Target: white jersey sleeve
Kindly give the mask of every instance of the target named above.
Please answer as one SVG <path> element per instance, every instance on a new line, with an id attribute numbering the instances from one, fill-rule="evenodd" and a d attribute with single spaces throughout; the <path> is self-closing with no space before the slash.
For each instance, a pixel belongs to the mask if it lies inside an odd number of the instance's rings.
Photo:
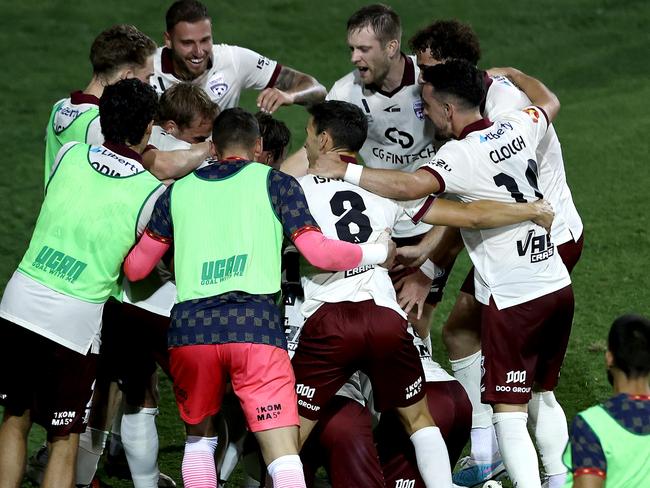
<path id="1" fill-rule="evenodd" d="M 311 175 L 307 175 L 299 180 L 305 194 L 311 213 L 326 237 L 356 243 L 373 242 L 385 228 L 393 228 L 403 210 L 393 201 L 380 197 L 344 181 Z M 397 303 L 393 286 L 386 269 L 379 266 L 369 265 L 342 272 L 332 272 L 315 268 L 303 260 L 301 264 L 302 283 L 305 297 L 301 312 L 308 318 L 324 303 L 335 303 L 343 301 L 357 302 L 372 299 L 380 306 L 391 308 L 404 317 L 406 316 Z"/>
<path id="2" fill-rule="evenodd" d="M 100 120 L 99 116 L 89 124 L 85 143 L 95 145 L 101 145 L 105 142 L 101 127 Z"/>
<path id="3" fill-rule="evenodd" d="M 234 59 L 238 62 L 238 74 L 242 82 L 243 88 L 249 88 L 261 90 L 267 87 L 273 75 L 277 65 L 277 62 L 249 49 L 235 46 L 232 46 Z"/>

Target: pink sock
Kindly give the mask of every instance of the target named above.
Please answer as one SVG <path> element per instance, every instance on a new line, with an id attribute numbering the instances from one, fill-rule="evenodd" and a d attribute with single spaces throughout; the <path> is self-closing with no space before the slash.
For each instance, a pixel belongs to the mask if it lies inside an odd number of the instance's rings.
<path id="1" fill-rule="evenodd" d="M 273 481 L 273 488 L 306 488 L 302 464 L 298 455 L 285 455 L 276 459 L 268 465 L 268 472 Z"/>
<path id="2" fill-rule="evenodd" d="M 217 488 L 217 480 L 216 469 L 214 459 L 214 454 L 217 444 L 217 437 L 213 437 L 209 438 L 196 436 L 187 436 L 182 464 L 182 475 L 185 488 Z"/>

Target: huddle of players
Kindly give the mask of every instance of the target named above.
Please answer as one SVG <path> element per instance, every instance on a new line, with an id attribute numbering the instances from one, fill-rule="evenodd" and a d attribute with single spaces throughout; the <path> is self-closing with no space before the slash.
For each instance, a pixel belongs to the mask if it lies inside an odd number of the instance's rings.
<path id="1" fill-rule="evenodd" d="M 582 228 L 565 182 L 559 146 L 550 122 L 557 110 L 556 99 L 539 83 L 518 72 L 507 72 L 536 104 L 517 114 L 508 111 L 526 107 L 531 102 L 505 76 L 488 77 L 474 68 L 479 56 L 477 41 L 470 29 L 456 22 L 436 22 L 413 39 L 414 57 L 401 54 L 399 17 L 388 7 L 377 5 L 361 8 L 348 22 L 348 40 L 356 70 L 335 84 L 325 103 L 311 106 L 306 148 L 311 171 L 325 176 L 304 176 L 300 181 L 243 161 L 264 160 L 257 123 L 240 110 L 224 110 L 212 137 L 221 164 L 207 166 L 165 191 L 145 168 L 161 180 L 178 179 L 208 158 L 210 126 L 217 110 L 236 105 L 241 88 L 260 88 L 259 106 L 269 112 L 287 103 L 315 104 L 325 93 L 314 79 L 242 48 L 212 44 L 210 17 L 199 2 L 176 2 L 167 13 L 166 47 L 160 49 L 132 27 L 120 26 L 101 34 L 96 43 L 114 46 L 115 38 L 128 37 L 137 56 L 116 69 L 116 59 L 93 59 L 94 75 L 88 88 L 55 105 L 48 130 L 46 201 L 29 250 L 3 296 L 0 317 L 81 354 L 97 352 L 100 307 L 111 294 L 126 303 L 105 307 L 105 330 L 135 336 L 125 356 L 136 361 L 115 374 L 138 371 L 123 382 L 127 403 L 121 432 L 135 486 L 157 486 L 154 360 L 167 364 L 165 340 L 152 347 L 149 333 L 138 329 L 141 323 L 156 324 L 159 339 L 172 318 L 170 337 L 177 402 L 189 430 L 182 472 L 187 487 L 217 479 L 213 459 L 217 438 L 211 415 L 219 410 L 220 400 L 197 398 L 197 373 L 208 360 L 195 351 L 204 343 L 253 343 L 270 347 L 272 356 L 287 345 L 273 297 L 280 280 L 272 266 L 239 288 L 222 288 L 223 276 L 232 281 L 244 275 L 245 258 L 202 264 L 209 292 L 192 290 L 191 276 L 179 276 L 178 263 L 205 252 L 195 246 L 220 234 L 190 214 L 212 195 L 203 182 L 231 179 L 231 198 L 250 183 L 259 185 L 265 200 L 241 206 L 257 212 L 227 218 L 233 223 L 279 219 L 266 231 L 277 243 L 267 260 L 278 265 L 283 231 L 316 268 L 305 270 L 303 314 L 308 318 L 294 358 L 298 398 L 285 359 L 277 358 L 282 378 L 266 378 L 266 384 L 285 381 L 284 386 L 266 397 L 233 384 L 276 486 L 302 486 L 302 467 L 295 454 L 320 419 L 303 453 L 318 453 L 335 486 L 424 486 L 451 486 L 451 468 L 467 439 L 468 404 L 459 387 L 430 360 L 430 346 L 420 341 L 417 350 L 383 264 L 390 264 L 394 251 L 382 231 L 388 227 L 411 243 L 421 230 L 407 220 L 457 227 L 497 229 L 462 233 L 476 268 L 444 329 L 454 369 L 473 403 L 471 468 L 488 466 L 492 476 L 503 458 L 510 477 L 520 486 L 540 486 L 537 458 L 525 426 L 529 418 L 551 487 L 563 483 L 566 469 L 559 461 L 567 439 L 565 417 L 552 394 L 566 346 L 573 308 L 568 275 L 557 254 L 570 269 L 580 256 Z M 141 174 L 127 190 L 134 205 L 121 237 L 100 264 L 109 270 L 102 288 L 82 297 L 73 286 L 89 265 L 44 241 L 54 206 L 62 205 L 71 184 L 89 175 L 77 175 L 65 161 L 86 158 L 97 173 L 121 178 Z M 92 383 L 94 354 L 85 357 L 86 381 L 72 381 L 81 391 L 57 395 L 84 399 L 80 406 L 55 408 L 52 420 L 31 414 L 33 420 L 47 425 L 52 448 L 44 486 L 73 458 L 74 433 L 83 430 L 85 406 Z M 59 318 L 49 316 L 50 330 L 42 327 L 45 304 L 34 312 L 16 309 L 16 300 L 27 296 L 38 305 L 53 292 L 65 301 L 60 312 L 79 311 L 78 326 L 88 333 L 72 338 L 53 331 Z M 376 407 L 383 412 L 377 433 L 378 456 L 363 395 L 333 396 L 358 369 L 370 378 Z M 456 230 L 437 226 L 416 248 L 402 254 L 430 254 L 449 270 L 459 246 L 428 246 L 457 238 Z M 441 270 L 430 262 L 402 280 L 402 291 L 428 289 Z M 159 282 L 113 290 L 122 260 L 133 242 L 134 227 L 143 237 L 126 260 L 127 277 L 155 279 Z M 93 472 L 106 439 L 105 427 L 87 430 L 79 448 L 95 457 Z M 153 127 L 155 101 L 150 89 L 136 82 L 112 83 L 131 76 L 145 80 L 150 79 L 175 117 L 159 115 Z M 205 338 L 195 330 L 200 317 L 206 327 L 206 309 L 224 326 L 221 337 Z M 122 117 L 131 112 L 133 133 L 111 133 L 110 109 Z M 120 233 L 98 218 L 89 240 L 103 243 Z M 534 221 L 549 224 L 549 209 L 535 202 L 544 195 L 554 205 L 553 240 Z M 480 336 L 486 368 L 484 400 L 495 406 L 494 417 L 480 400 Z M 465 204 L 432 197 L 400 205 L 377 194 L 405 200 L 454 192 Z M 176 287 L 161 261 L 174 239 Z M 248 316 L 266 318 L 259 338 L 255 319 L 244 338 L 236 338 Z M 352 161 L 358 151 L 368 168 L 406 169 L 411 174 L 363 169 Z M 524 354 L 552 326 L 553 343 Z M 325 236 L 367 247 L 339 247 L 318 235 L 316 220 Z M 183 237 L 174 219 L 204 231 Z M 468 337 L 469 355 L 453 349 L 457 336 Z M 360 449 L 337 449 L 343 431 Z M 184 211 L 169 197 L 174 187 L 188 203 Z M 212 298 L 248 288 L 252 292 L 213 303 Z M 223 382 L 211 380 L 215 399 L 223 394 Z M 25 405 L 6 402 L 8 412 L 25 412 Z M 25 433 L 25 415 L 16 415 L 17 428 Z M 227 200 L 214 200 L 211 209 L 233 205 Z M 97 208 L 74 214 L 81 223 Z M 111 221 L 125 206 L 103 212 Z M 322 337 L 335 337 L 323 355 Z M 411 439 L 398 445 L 394 431 Z M 93 184 L 87 191 L 101 195 L 101 185 Z M 507 168 L 494 177 L 491 165 Z M 512 337 L 505 350 L 499 338 Z M 300 440 L 294 427 L 300 413 Z M 194 361 L 194 374 L 182 370 Z M 529 262 L 514 272 L 518 259 Z M 512 203 L 482 202 L 485 197 Z M 199 109 L 183 115 L 190 103 Z M 536 381 L 545 391 L 530 391 Z M 98 145 L 65 144 L 79 140 Z M 176 294 L 180 303 L 171 311 Z"/>

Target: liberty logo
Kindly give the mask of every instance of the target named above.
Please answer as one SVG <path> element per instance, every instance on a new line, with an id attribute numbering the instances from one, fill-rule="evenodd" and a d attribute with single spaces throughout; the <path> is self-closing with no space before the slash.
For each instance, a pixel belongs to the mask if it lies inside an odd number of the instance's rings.
<path id="1" fill-rule="evenodd" d="M 247 259 L 247 254 L 243 254 L 241 255 L 234 255 L 228 258 L 211 261 L 207 261 L 202 264 L 201 285 L 206 285 L 220 283 L 233 277 L 234 276 L 244 276 Z"/>
<path id="2" fill-rule="evenodd" d="M 32 266 L 38 269 L 46 271 L 71 283 L 75 282 L 86 268 L 87 264 L 63 253 L 47 246 L 43 246 Z"/>

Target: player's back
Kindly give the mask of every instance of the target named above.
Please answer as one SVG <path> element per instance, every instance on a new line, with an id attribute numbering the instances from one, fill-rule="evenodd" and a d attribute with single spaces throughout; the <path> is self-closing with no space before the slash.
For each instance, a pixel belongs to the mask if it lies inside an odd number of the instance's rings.
<path id="1" fill-rule="evenodd" d="M 299 180 L 313 216 L 326 237 L 354 243 L 373 242 L 384 229 L 392 229 L 403 212 L 400 206 L 391 200 L 376 195 L 344 181 L 313 175 L 306 175 Z M 322 304 L 349 301 L 355 302 L 372 299 L 379 305 L 388 307 L 404 315 L 396 301 L 395 294 L 387 269 L 374 265 L 362 266 L 343 272 L 330 272 L 313 267 L 303 260 L 301 264 L 301 271 L 305 300 L 302 310 L 303 314 L 308 317 Z"/>
<path id="2" fill-rule="evenodd" d="M 524 111 L 511 112 L 497 119 L 491 126 L 470 132 L 463 140 L 448 142 L 429 165 L 445 180 L 446 191 L 457 194 L 465 202 L 486 199 L 504 202 L 530 202 L 544 197 L 538 186 L 538 164 L 536 160 L 536 146 L 545 133 L 546 120 L 539 109 L 532 107 Z M 550 235 L 541 227 L 528 220 L 522 223 L 498 228 L 477 230 L 465 229 L 461 230 L 466 247 L 478 272 L 475 276 L 477 285 L 476 298 L 487 305 L 491 294 L 500 309 L 534 299 L 569 285 L 570 281 L 567 271 L 557 253 Z"/>
<path id="3" fill-rule="evenodd" d="M 583 231 L 583 225 L 572 198 L 571 192 L 567 183 L 561 146 L 554 126 L 550 125 L 545 135 L 537 148 L 537 159 L 539 166 L 539 186 L 546 199 L 553 205 L 556 214 L 552 229 L 552 234 L 559 245 L 572 239 L 577 240 Z M 513 110 L 521 109 L 531 104 L 529 98 L 506 78 L 501 76 L 493 77 L 487 92 L 484 114 L 493 120 Z"/>

